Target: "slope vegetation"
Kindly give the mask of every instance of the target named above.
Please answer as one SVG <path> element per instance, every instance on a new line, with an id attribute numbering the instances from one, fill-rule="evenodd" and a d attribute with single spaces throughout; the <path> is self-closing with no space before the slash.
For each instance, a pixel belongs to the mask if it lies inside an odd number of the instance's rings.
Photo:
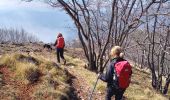
<path id="1" fill-rule="evenodd" d="M 0 59 L 0 99 L 3 100 L 11 100 L 15 99 L 26 100 L 32 100 L 30 99 L 37 100 L 63 100 L 71 98 L 76 99 L 76 95 L 75 98 L 70 93 L 74 90 L 70 87 L 70 83 L 71 76 L 68 72 L 61 68 L 56 64 L 45 59 L 46 58 L 38 57 L 39 56 L 33 57 L 28 55 L 20 54 L 12 54 L 8 55 L 3 55 Z"/>
<path id="2" fill-rule="evenodd" d="M 131 83 L 129 88 L 127 89 L 125 93 L 125 97 L 123 97 L 127 100 L 170 100 L 167 98 L 170 98 L 170 95 L 166 97 L 156 92 L 156 91 L 152 89 L 151 85 L 151 81 L 150 74 L 147 73 L 143 71 L 139 70 L 135 68 L 133 68 L 132 83 Z M 72 63 L 68 63 L 68 64 L 67 68 L 69 72 L 75 76 L 77 78 L 73 81 L 75 82 L 74 88 L 76 88 L 78 96 L 83 99 L 86 100 L 87 100 L 90 95 L 91 92 L 96 81 L 97 75 L 94 73 L 84 68 L 84 61 L 81 60 L 77 58 L 74 58 L 67 56 L 67 60 Z M 106 88 L 106 83 L 99 81 L 97 86 L 96 89 L 95 93 L 93 97 L 94 98 L 97 100 L 104 100 Z"/>
<path id="3" fill-rule="evenodd" d="M 42 44 L 35 44 L 24 44 L 20 45 L 16 44 L 0 44 L 0 100 L 59 100 L 88 100 L 97 78 L 97 74 L 88 70 L 85 68 L 86 62 L 83 58 L 83 52 L 81 49 L 77 49 L 67 48 L 65 56 L 68 64 L 64 65 L 56 63 L 56 56 L 55 51 L 49 52 L 43 48 Z M 125 93 L 125 100 L 169 100 L 170 94 L 166 97 L 158 93 L 152 89 L 151 84 L 151 79 L 150 74 L 140 70 L 134 67 L 133 70 L 132 82 L 130 86 Z M 93 96 L 94 100 L 104 100 L 105 96 L 106 87 L 106 83 L 99 81 L 96 88 Z"/>

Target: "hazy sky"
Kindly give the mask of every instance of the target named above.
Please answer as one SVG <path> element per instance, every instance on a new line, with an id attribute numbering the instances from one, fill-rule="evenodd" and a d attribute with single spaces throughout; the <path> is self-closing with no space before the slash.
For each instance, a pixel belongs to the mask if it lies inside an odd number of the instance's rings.
<path id="1" fill-rule="evenodd" d="M 41 40 L 45 42 L 51 42 L 55 41 L 56 36 L 58 32 L 59 32 L 63 33 L 66 41 L 75 38 L 76 33 L 67 27 L 73 26 L 71 19 L 65 13 L 65 12 L 60 9 L 53 8 L 46 4 L 42 2 L 30 2 L 32 3 L 23 2 L 20 0 L 0 0 L 0 28 L 19 28 L 17 29 L 23 28 L 27 31 L 34 34 Z"/>

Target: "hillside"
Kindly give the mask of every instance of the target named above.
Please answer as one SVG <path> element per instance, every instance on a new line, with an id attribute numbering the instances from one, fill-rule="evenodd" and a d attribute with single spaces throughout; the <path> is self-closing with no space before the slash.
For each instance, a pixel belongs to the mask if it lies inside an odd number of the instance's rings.
<path id="1" fill-rule="evenodd" d="M 67 48 L 66 55 L 67 63 L 65 66 L 61 64 L 56 64 L 56 56 L 54 51 L 50 52 L 42 47 L 43 44 L 37 44 L 29 43 L 27 44 L 0 44 L 0 100 L 30 100 L 30 99 L 37 100 L 87 100 L 90 94 L 94 84 L 96 80 L 97 75 L 84 68 L 85 64 L 84 60 L 82 58 L 78 58 L 77 55 L 81 55 L 81 51 L 76 49 L 72 50 Z M 168 97 L 165 97 L 160 94 L 156 92 L 152 89 L 150 84 L 151 82 L 149 73 L 133 68 L 132 82 L 130 86 L 127 90 L 125 94 L 125 99 L 128 100 L 168 100 Z M 94 96 L 95 100 L 104 100 L 106 84 L 99 80 Z M 74 50 L 77 51 L 74 56 Z"/>
<path id="2" fill-rule="evenodd" d="M 11 55 L 5 55 L 1 57 L 0 62 L 0 71 L 1 75 L 0 80 L 0 89 L 1 97 L 0 95 L 1 100 L 11 100 L 15 99 L 26 100 L 35 99 L 35 100 L 39 99 L 43 99 L 43 100 L 47 99 L 49 100 L 58 99 L 56 100 L 72 98 L 70 94 L 72 91 L 72 89 L 69 84 L 71 77 L 65 70 L 61 68 L 56 64 L 40 57 L 35 58 L 31 56 L 22 55 L 18 54 L 13 54 Z M 6 91 L 3 90 L 8 90 Z"/>

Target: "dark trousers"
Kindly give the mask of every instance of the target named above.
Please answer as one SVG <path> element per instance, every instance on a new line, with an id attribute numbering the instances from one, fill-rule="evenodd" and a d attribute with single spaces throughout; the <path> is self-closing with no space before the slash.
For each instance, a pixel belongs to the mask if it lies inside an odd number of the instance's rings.
<path id="1" fill-rule="evenodd" d="M 125 92 L 125 89 L 116 89 L 111 86 L 108 86 L 107 89 L 106 100 L 111 100 L 111 98 L 114 94 L 115 96 L 115 100 L 122 100 L 124 92 Z"/>
<path id="2" fill-rule="evenodd" d="M 64 55 L 64 49 L 62 48 L 58 48 L 56 49 L 57 55 L 57 59 L 60 64 L 60 57 L 64 60 L 65 60 Z"/>

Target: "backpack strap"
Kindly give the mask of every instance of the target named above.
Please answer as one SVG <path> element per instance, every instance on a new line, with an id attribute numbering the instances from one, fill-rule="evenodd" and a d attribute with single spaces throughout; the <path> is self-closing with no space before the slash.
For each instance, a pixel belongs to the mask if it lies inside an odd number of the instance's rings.
<path id="1" fill-rule="evenodd" d="M 113 76 L 116 75 L 117 76 L 116 70 L 115 67 L 116 62 L 117 64 L 117 59 L 115 59 L 117 58 L 113 59 L 111 63 L 112 63 L 114 71 Z"/>
<path id="2" fill-rule="evenodd" d="M 116 74 L 115 64 L 117 63 L 117 59 L 115 59 L 117 58 L 113 59 L 112 63 L 113 67 L 113 72 L 114 70 L 113 77 L 113 86 L 112 87 L 116 89 L 119 89 L 118 81 L 117 72 Z"/>

